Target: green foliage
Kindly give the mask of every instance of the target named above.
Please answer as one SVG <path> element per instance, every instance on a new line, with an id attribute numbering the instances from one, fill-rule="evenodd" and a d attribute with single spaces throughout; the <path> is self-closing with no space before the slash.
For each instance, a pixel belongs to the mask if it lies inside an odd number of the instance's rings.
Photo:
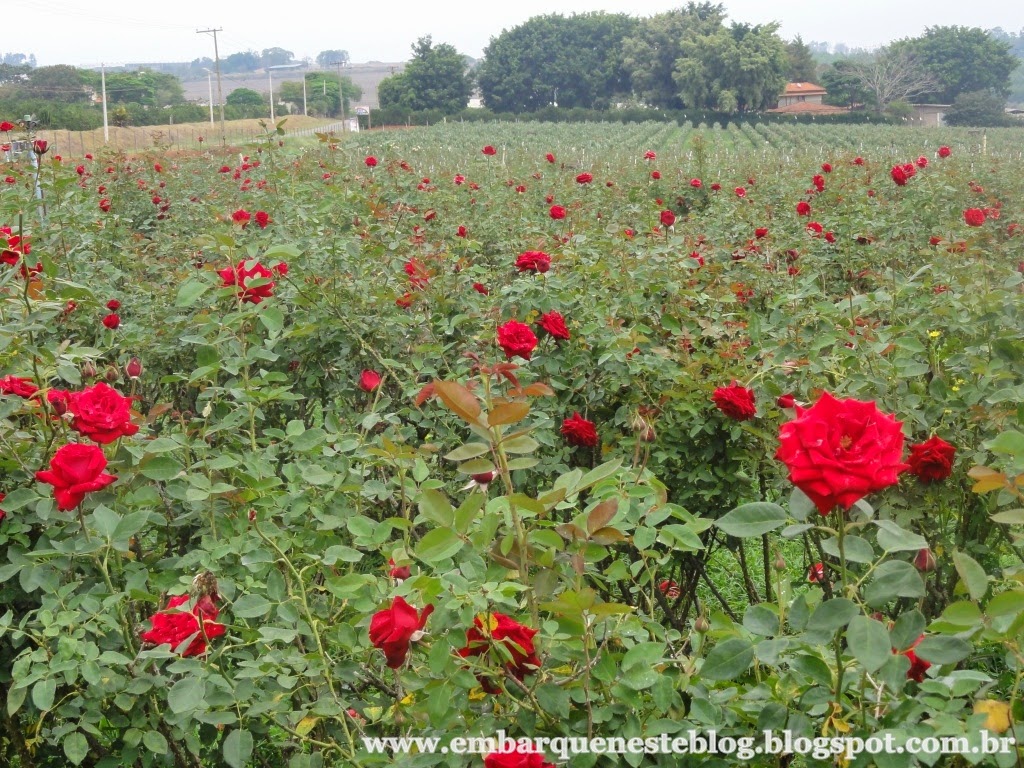
<path id="1" fill-rule="evenodd" d="M 827 92 L 825 103 L 837 106 L 850 107 L 861 106 L 871 103 L 872 96 L 864 85 L 863 80 L 858 74 L 859 63 L 849 59 L 840 59 L 822 70 L 819 83 Z"/>
<path id="2" fill-rule="evenodd" d="M 977 91 L 958 95 L 952 106 L 946 111 L 945 118 L 947 124 L 957 126 L 968 126 L 991 127 L 1014 125 L 1013 118 L 1007 116 L 1004 110 L 1004 99 L 989 91 Z"/>
<path id="3" fill-rule="evenodd" d="M 788 61 L 788 68 L 786 75 L 788 82 L 809 82 L 818 84 L 818 65 L 810 48 L 803 42 L 802 37 L 798 35 L 795 39 L 785 44 Z"/>
<path id="4" fill-rule="evenodd" d="M 247 88 L 238 88 L 231 91 L 226 98 L 225 106 L 244 107 L 252 106 L 261 107 L 266 106 L 266 99 L 261 93 Z"/>
<path id="5" fill-rule="evenodd" d="M 421 38 L 412 46 L 413 54 L 404 71 L 384 79 L 378 86 L 378 99 L 382 107 L 397 107 L 412 110 L 438 110 L 444 114 L 453 114 L 465 108 L 468 102 L 472 88 L 471 79 L 467 72 L 464 59 L 451 44 L 434 45 L 430 36 Z"/>

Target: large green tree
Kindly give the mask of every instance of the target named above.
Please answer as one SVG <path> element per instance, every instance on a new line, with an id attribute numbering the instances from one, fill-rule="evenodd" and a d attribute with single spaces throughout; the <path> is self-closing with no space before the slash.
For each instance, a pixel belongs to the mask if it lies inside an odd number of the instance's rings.
<path id="1" fill-rule="evenodd" d="M 630 76 L 634 96 L 648 105 L 665 108 L 680 108 L 684 106 L 675 77 L 677 62 L 684 56 L 683 47 L 688 41 L 720 32 L 726 15 L 724 7 L 720 4 L 690 2 L 683 8 L 655 15 L 640 21 L 635 32 L 623 41 L 623 59 Z"/>
<path id="2" fill-rule="evenodd" d="M 836 106 L 851 107 L 868 104 L 872 100 L 869 92 L 864 86 L 860 71 L 858 62 L 850 59 L 839 59 L 823 69 L 818 82 L 827 92 L 825 103 Z"/>
<path id="3" fill-rule="evenodd" d="M 344 64 L 349 62 L 349 54 L 347 50 L 339 49 L 329 49 L 320 52 L 317 56 L 315 60 L 318 66 L 325 68 L 331 66 L 336 66 L 337 62 Z"/>
<path id="4" fill-rule="evenodd" d="M 517 112 L 532 111 L 557 103 L 559 107 L 608 108 L 617 97 L 629 94 L 629 81 L 622 55 L 622 41 L 637 30 L 638 21 L 626 15 L 599 12 L 566 16 L 555 14 L 534 17 L 510 30 L 505 30 L 486 47 L 478 74 L 479 87 L 485 106 L 499 112 Z"/>
<path id="5" fill-rule="evenodd" d="M 106 86 L 109 103 L 136 103 L 160 107 L 183 103 L 184 94 L 180 79 L 172 75 L 146 70 L 130 72 L 109 72 L 106 76 Z M 91 73 L 93 78 L 92 86 L 98 91 L 100 87 L 100 79 L 97 73 Z"/>
<path id="6" fill-rule="evenodd" d="M 17 96 L 69 103 L 82 103 L 90 101 L 91 79 L 89 72 L 69 65 L 56 65 L 36 68 L 29 71 L 27 79 L 16 84 Z"/>
<path id="7" fill-rule="evenodd" d="M 952 104 L 961 93 L 988 91 L 1005 99 L 1009 93 L 1010 76 L 1021 62 L 1011 52 L 1011 45 L 1006 41 L 998 39 L 981 29 L 956 26 L 928 27 L 925 34 L 917 38 L 905 39 L 893 44 L 893 49 L 907 51 L 937 82 L 936 88 L 919 96 L 918 101 Z"/>
<path id="8" fill-rule="evenodd" d="M 247 88 L 237 88 L 230 92 L 226 99 L 227 106 L 237 106 L 241 107 L 250 106 L 262 106 L 267 103 L 267 99 L 260 93 L 254 90 Z"/>
<path id="9" fill-rule="evenodd" d="M 378 97 L 381 107 L 401 107 L 413 110 L 437 109 L 452 115 L 466 107 L 472 90 L 472 80 L 467 71 L 466 60 L 452 45 L 445 43 L 434 45 L 430 35 L 419 39 L 412 47 L 413 55 L 403 72 L 384 79 L 378 86 Z"/>
<path id="10" fill-rule="evenodd" d="M 787 73 L 788 82 L 803 82 L 818 83 L 818 66 L 811 48 L 803 42 L 802 37 L 798 35 L 795 39 L 786 44 L 786 50 L 789 63 Z"/>

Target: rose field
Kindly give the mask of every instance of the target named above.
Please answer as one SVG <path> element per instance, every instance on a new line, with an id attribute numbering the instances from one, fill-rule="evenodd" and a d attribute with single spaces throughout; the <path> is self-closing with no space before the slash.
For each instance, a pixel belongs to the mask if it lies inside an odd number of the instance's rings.
<path id="1" fill-rule="evenodd" d="M 913 129 L 894 126 L 452 123 L 426 128 L 295 139 L 271 128 L 259 142 L 231 148 L 85 155 L 37 141 L 34 152 L 0 166 L 0 765 L 16 768 L 442 766 L 803 766 L 1022 765 L 1016 747 L 985 755 L 986 738 L 1024 736 L 1024 167 L 1020 130 Z M 641 742 L 642 750 L 449 751 L 369 744 L 370 738 L 498 735 Z M 653 745 L 693 732 L 737 739 L 770 732 L 827 741 L 819 754 L 741 754 L 722 745 L 692 760 Z M 968 749 L 846 754 L 835 738 L 961 737 Z"/>

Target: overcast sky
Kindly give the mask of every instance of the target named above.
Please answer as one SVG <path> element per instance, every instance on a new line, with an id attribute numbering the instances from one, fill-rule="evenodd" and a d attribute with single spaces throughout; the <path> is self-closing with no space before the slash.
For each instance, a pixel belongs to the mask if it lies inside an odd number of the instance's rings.
<path id="1" fill-rule="evenodd" d="M 407 60 L 411 44 L 420 36 L 431 34 L 435 42 L 450 42 L 462 53 L 479 58 L 491 37 L 536 15 L 604 10 L 645 16 L 682 6 L 684 2 L 667 0 L 563 0 L 555 5 L 545 0 L 509 0 L 505 2 L 458 0 L 393 0 L 389 2 L 347 2 L 343 0 L 305 0 L 295 3 L 246 0 L 171 0 L 164 2 L 137 0 L 4 0 L 7 21 L 0 52 L 34 53 L 40 65 L 183 61 L 214 55 L 211 35 L 198 35 L 195 30 L 221 26 L 220 55 L 281 46 L 301 58 L 332 48 L 347 49 L 353 62 L 376 61 L 390 62 Z M 959 25 L 1020 31 L 1024 26 L 1024 2 L 1003 0 L 978 4 L 956 0 L 861 0 L 852 3 L 833 0 L 726 0 L 725 6 L 732 20 L 753 23 L 779 21 L 784 38 L 801 35 L 805 41 L 843 42 L 852 47 L 876 47 L 896 38 L 920 35 L 927 25 Z"/>

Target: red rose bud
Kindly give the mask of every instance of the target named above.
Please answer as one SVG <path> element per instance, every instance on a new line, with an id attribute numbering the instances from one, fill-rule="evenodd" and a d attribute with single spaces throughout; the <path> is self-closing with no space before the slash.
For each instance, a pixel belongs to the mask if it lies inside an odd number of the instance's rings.
<path id="1" fill-rule="evenodd" d="M 472 480 L 481 485 L 486 485 L 493 481 L 496 476 L 496 471 L 490 471 L 488 472 L 480 473 L 471 475 Z"/>
<path id="2" fill-rule="evenodd" d="M 360 376 L 359 387 L 365 392 L 373 392 L 378 388 L 381 382 L 382 378 L 380 374 L 372 370 L 363 370 Z"/>
<path id="3" fill-rule="evenodd" d="M 104 379 L 109 383 L 114 383 L 121 377 L 116 367 L 109 365 L 104 373 Z"/>
<path id="4" fill-rule="evenodd" d="M 97 370 L 94 364 L 90 361 L 85 361 L 81 366 L 81 370 L 83 377 L 88 378 L 95 378 L 97 375 Z"/>
<path id="5" fill-rule="evenodd" d="M 824 581 L 825 577 L 825 569 L 823 563 L 819 562 L 810 566 L 808 571 L 807 580 L 810 583 L 819 583 Z"/>
<path id="6" fill-rule="evenodd" d="M 935 570 L 936 566 L 936 559 L 930 548 L 924 548 L 919 550 L 915 558 L 914 563 L 915 568 L 922 572 L 930 572 Z"/>
<path id="7" fill-rule="evenodd" d="M 138 357 L 132 357 L 126 365 L 125 370 L 126 375 L 132 380 L 136 380 L 140 378 L 144 369 Z"/>
<path id="8" fill-rule="evenodd" d="M 410 578 L 411 574 L 410 566 L 407 565 L 403 566 L 396 566 L 394 559 L 389 559 L 389 566 L 391 566 L 389 573 L 390 577 L 397 580 L 404 580 Z"/>
<path id="9" fill-rule="evenodd" d="M 779 408 L 792 409 L 795 405 L 795 400 L 793 394 L 785 394 L 778 397 L 776 402 Z"/>
<path id="10" fill-rule="evenodd" d="M 48 151 L 48 142 L 44 140 L 34 140 L 32 151 L 36 154 L 40 156 L 44 154 Z"/>
<path id="11" fill-rule="evenodd" d="M 776 556 L 776 558 L 773 564 L 773 568 L 778 572 L 782 572 L 786 570 L 786 563 L 784 559 L 781 554 Z"/>
<path id="12" fill-rule="evenodd" d="M 105 316 L 102 320 L 102 324 L 108 329 L 113 330 L 119 327 L 120 323 L 120 317 L 116 314 L 112 313 Z"/>
<path id="13" fill-rule="evenodd" d="M 664 580 L 659 583 L 658 588 L 661 593 L 670 599 L 677 599 L 680 595 L 680 589 L 675 581 L 671 580 Z"/>

